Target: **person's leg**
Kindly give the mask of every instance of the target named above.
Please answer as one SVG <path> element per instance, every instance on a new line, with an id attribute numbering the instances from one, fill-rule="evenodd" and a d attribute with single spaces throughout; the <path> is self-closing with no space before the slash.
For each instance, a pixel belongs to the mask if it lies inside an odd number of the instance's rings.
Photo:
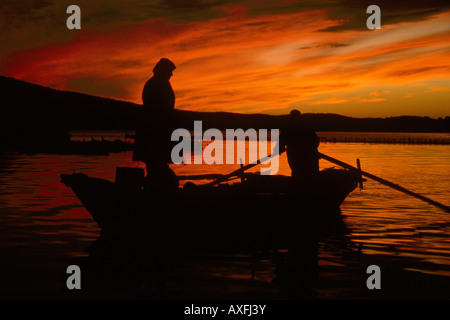
<path id="1" fill-rule="evenodd" d="M 173 190 L 177 189 L 179 185 L 179 181 L 176 175 L 167 163 L 152 163 L 146 162 L 147 173 L 146 180 L 144 188 L 155 191 L 164 191 Z"/>

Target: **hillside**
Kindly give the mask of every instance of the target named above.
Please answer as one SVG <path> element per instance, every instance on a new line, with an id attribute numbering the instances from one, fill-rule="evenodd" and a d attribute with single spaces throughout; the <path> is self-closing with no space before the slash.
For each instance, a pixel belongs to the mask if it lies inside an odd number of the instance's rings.
<path id="1" fill-rule="evenodd" d="M 2 145 L 12 145 L 25 141 L 41 141 L 45 139 L 66 139 L 65 132 L 76 129 L 99 129 L 103 130 L 114 129 L 135 129 L 143 120 L 140 114 L 141 108 L 137 104 L 73 92 L 61 91 L 11 78 L 0 76 L 0 92 L 2 99 L 0 110 L 0 131 Z M 305 118 L 316 131 L 415 132 L 450 132 L 450 116 L 443 119 L 434 119 L 427 117 L 408 116 L 384 118 L 354 118 L 333 114 L 304 114 Z M 203 128 L 230 128 L 277 128 L 285 116 L 277 116 L 261 114 L 243 114 L 220 112 L 207 112 L 177 111 L 178 117 L 177 126 L 189 129 L 193 127 L 193 120 L 203 120 Z M 151 123 L 151 119 L 144 120 Z"/>

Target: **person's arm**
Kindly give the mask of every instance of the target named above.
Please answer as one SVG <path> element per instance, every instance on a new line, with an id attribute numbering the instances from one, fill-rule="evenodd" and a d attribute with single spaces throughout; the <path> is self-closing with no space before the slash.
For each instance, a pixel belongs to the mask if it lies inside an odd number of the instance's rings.
<path id="1" fill-rule="evenodd" d="M 285 134 L 280 130 L 279 138 L 278 140 L 278 144 L 279 152 L 280 154 L 286 151 L 286 147 Z"/>
<path id="2" fill-rule="evenodd" d="M 320 139 L 316 133 L 314 131 L 314 137 L 315 147 L 318 148 L 320 143 Z"/>

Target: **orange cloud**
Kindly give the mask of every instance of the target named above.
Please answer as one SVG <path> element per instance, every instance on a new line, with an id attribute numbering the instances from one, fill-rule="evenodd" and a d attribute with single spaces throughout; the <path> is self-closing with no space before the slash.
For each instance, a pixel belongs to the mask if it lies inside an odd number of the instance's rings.
<path id="1" fill-rule="evenodd" d="M 376 97 L 378 97 L 382 95 L 387 94 L 391 91 L 387 90 L 378 90 L 376 91 L 370 92 L 370 94 Z"/>
<path id="2" fill-rule="evenodd" d="M 428 87 L 428 92 L 450 92 L 450 87 L 444 87 L 434 86 L 430 86 L 432 87 Z"/>
<path id="3" fill-rule="evenodd" d="M 332 104 L 338 104 L 345 103 L 351 101 L 348 99 L 339 99 L 331 98 L 329 99 L 316 101 L 314 102 L 309 103 L 315 105 Z"/>
<path id="4" fill-rule="evenodd" d="M 386 99 L 384 98 L 357 98 L 358 102 L 362 103 L 366 103 L 377 102 L 386 101 Z"/>
<path id="5" fill-rule="evenodd" d="M 77 91 L 141 103 L 141 90 L 155 63 L 162 57 L 171 58 L 177 65 L 172 82 L 177 97 L 176 108 L 193 110 L 284 113 L 294 106 L 315 105 L 319 111 L 352 114 L 353 110 L 361 112 L 356 103 L 388 101 L 382 96 L 388 93 L 392 95 L 402 86 L 412 86 L 436 80 L 450 82 L 450 55 L 448 49 L 449 13 L 440 14 L 431 19 L 413 23 L 393 24 L 376 31 L 358 30 L 346 30 L 338 32 L 323 32 L 345 22 L 329 19 L 325 10 L 246 16 L 246 7 L 234 6 L 220 8 L 232 16 L 184 24 L 170 23 L 165 20 L 157 19 L 108 31 L 96 31 L 82 30 L 72 42 L 18 52 L 8 57 L 8 63 L 1 66 L 0 73 L 21 79 L 61 89 Z M 444 112 L 443 102 L 437 100 L 435 112 Z M 371 93 L 371 98 L 361 98 L 362 92 Z M 338 109 L 346 103 L 356 105 L 343 109 Z"/>

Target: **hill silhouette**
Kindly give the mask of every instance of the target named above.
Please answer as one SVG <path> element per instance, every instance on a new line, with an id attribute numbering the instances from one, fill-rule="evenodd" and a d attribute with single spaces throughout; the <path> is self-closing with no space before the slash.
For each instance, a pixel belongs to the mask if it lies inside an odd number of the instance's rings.
<path id="1" fill-rule="evenodd" d="M 151 123 L 151 119 L 143 119 L 140 115 L 141 105 L 133 103 L 79 93 L 57 90 L 0 75 L 0 92 L 2 99 L 0 110 L 0 137 L 2 146 L 8 146 L 39 143 L 45 140 L 52 140 L 55 144 L 67 139 L 67 132 L 71 130 L 88 129 L 108 130 L 117 129 L 134 130 L 136 126 L 144 121 Z M 450 117 L 435 119 L 427 117 L 409 116 L 382 118 L 355 118 L 332 114 L 303 114 L 316 131 L 365 132 L 450 132 Z M 216 128 L 220 129 L 233 128 L 277 128 L 279 123 L 287 116 L 281 116 L 261 114 L 243 114 L 223 112 L 205 112 L 183 111 L 178 110 L 178 127 L 192 129 L 194 120 L 203 120 L 203 128 Z"/>

